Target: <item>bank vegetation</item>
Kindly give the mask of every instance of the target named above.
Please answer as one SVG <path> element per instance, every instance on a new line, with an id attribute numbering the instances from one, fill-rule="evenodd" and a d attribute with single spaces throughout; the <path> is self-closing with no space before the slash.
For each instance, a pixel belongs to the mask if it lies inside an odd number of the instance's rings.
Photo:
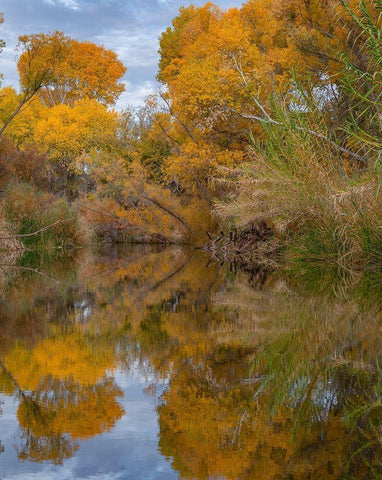
<path id="1" fill-rule="evenodd" d="M 52 251 L 74 248 L 93 241 L 114 242 L 186 243 L 198 246 L 247 231 L 264 228 L 273 253 L 292 270 L 303 271 L 307 261 L 315 268 L 327 263 L 342 271 L 382 269 L 381 180 L 382 5 L 380 0 L 310 0 L 249 0 L 240 7 L 223 11 L 213 4 L 184 7 L 160 38 L 158 78 L 163 87 L 137 110 L 116 111 L 115 103 L 126 86 L 121 80 L 126 70 L 114 52 L 88 42 L 80 42 L 59 32 L 21 36 L 18 49 L 19 92 L 10 86 L 0 89 L 0 141 L 1 237 L 17 239 L 24 247 Z"/>

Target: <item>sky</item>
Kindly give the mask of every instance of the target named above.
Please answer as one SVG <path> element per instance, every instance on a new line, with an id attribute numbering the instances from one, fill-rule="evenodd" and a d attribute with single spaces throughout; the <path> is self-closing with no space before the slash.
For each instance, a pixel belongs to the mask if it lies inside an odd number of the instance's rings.
<path id="1" fill-rule="evenodd" d="M 5 0 L 0 0 L 0 10 L 4 16 L 4 23 L 0 27 L 0 37 L 6 41 L 7 45 L 0 57 L 0 71 L 5 76 L 1 85 L 18 87 L 15 47 L 19 36 L 23 34 L 46 33 L 58 30 L 75 39 L 90 41 L 115 51 L 128 70 L 123 80 L 126 84 L 126 89 L 118 101 L 116 108 L 137 107 L 143 104 L 144 98 L 155 91 L 159 85 L 155 82 L 158 60 L 158 37 L 171 23 L 172 19 L 177 15 L 180 6 L 195 5 L 203 5 L 207 1 L 167 0 Z M 222 8 L 239 7 L 243 0 L 214 0 L 215 4 Z"/>

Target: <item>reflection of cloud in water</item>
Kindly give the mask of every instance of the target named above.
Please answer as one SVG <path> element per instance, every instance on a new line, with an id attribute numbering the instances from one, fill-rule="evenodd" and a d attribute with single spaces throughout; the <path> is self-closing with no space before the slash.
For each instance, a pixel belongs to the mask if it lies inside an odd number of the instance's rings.
<path id="1" fill-rule="evenodd" d="M 154 380 L 154 376 L 147 378 L 141 373 L 139 364 L 135 362 L 127 376 L 125 372 L 118 370 L 114 372 L 114 377 L 118 386 L 123 390 L 124 396 L 119 401 L 126 413 L 117 423 L 111 432 L 105 433 L 83 442 L 79 442 L 80 446 L 74 457 L 64 462 L 63 467 L 46 464 L 24 463 L 18 463 L 13 446 L 16 430 L 16 420 L 17 406 L 12 398 L 4 396 L 4 414 L 0 419 L 2 441 L 7 447 L 1 458 L 1 466 L 2 480 L 24 480 L 28 478 L 42 478 L 46 480 L 102 479 L 169 480 L 178 478 L 164 458 L 159 454 L 157 442 L 158 430 L 156 410 L 156 399 L 144 393 L 148 381 Z"/>
<path id="2" fill-rule="evenodd" d="M 111 431 L 79 442 L 79 450 L 59 468 L 48 464 L 18 463 L 13 449 L 17 406 L 5 396 L 4 416 L 0 416 L 1 438 L 6 448 L 3 455 L 6 479 L 41 476 L 45 479 L 103 478 L 108 479 L 174 479 L 189 468 L 186 478 L 206 478 L 205 470 L 213 478 L 266 478 L 265 467 L 281 471 L 284 461 L 291 474 L 300 469 L 304 474 L 323 458 L 339 469 L 355 441 L 346 431 L 343 419 L 344 399 L 358 400 L 364 384 L 353 384 L 348 372 L 366 365 L 371 373 L 377 344 L 375 315 L 365 312 L 359 315 L 355 302 L 342 301 L 296 293 L 289 280 L 270 275 L 257 288 L 245 275 L 229 276 L 224 266 L 209 262 L 202 253 L 179 248 L 133 247 L 120 255 L 93 257 L 79 263 L 76 284 L 68 271 L 69 285 L 67 292 L 53 292 L 43 279 L 34 280 L 37 286 L 33 291 L 28 283 L 18 285 L 17 297 L 25 298 L 24 304 L 33 306 L 27 314 L 17 306 L 8 314 L 9 326 L 4 330 L 7 341 L 4 351 L 5 364 L 19 376 L 28 369 L 28 361 L 20 361 L 18 351 L 33 359 L 46 376 L 54 363 L 57 378 L 76 377 L 79 384 L 96 384 L 103 376 L 113 377 L 124 396 L 117 399 L 126 413 L 114 423 Z M 291 427 L 294 419 L 303 409 L 317 442 L 304 430 L 294 438 Z M 19 331 L 22 344 L 31 331 L 13 329 L 15 317 L 18 325 L 38 325 L 36 340 L 17 350 Z M 269 419 L 268 410 L 273 396 L 279 399 L 280 415 L 273 424 Z M 41 310 L 34 310 L 34 305 L 42 305 Z M 48 390 L 46 398 L 54 401 Z M 166 459 L 170 459 L 176 475 Z"/>

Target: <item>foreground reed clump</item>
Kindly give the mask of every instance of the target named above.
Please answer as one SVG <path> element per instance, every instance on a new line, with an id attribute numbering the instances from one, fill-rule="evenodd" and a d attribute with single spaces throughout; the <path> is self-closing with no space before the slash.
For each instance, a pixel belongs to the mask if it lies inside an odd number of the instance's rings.
<path id="1" fill-rule="evenodd" d="M 285 247 L 285 260 L 291 269 L 300 269 L 306 261 L 319 265 L 323 262 L 334 264 L 338 267 L 356 269 L 367 268 L 380 269 L 382 264 L 382 229 L 381 222 L 382 194 L 380 190 L 380 167 L 374 163 L 361 168 L 357 165 L 344 162 L 342 157 L 325 139 L 313 136 L 306 131 L 312 128 L 308 123 L 302 127 L 301 114 L 297 121 L 281 110 L 278 118 L 282 117 L 279 125 L 266 126 L 267 138 L 265 145 L 256 145 L 252 151 L 252 160 L 239 171 L 234 182 L 235 191 L 230 200 L 217 204 L 217 212 L 223 219 L 240 227 L 255 220 L 271 222 L 278 237 Z"/>
<path id="2" fill-rule="evenodd" d="M 290 98 L 274 96 L 270 111 L 265 113 L 262 123 L 264 138 L 256 141 L 252 135 L 253 145 L 249 162 L 234 172 L 231 181 L 233 192 L 229 199 L 217 204 L 217 212 L 226 223 L 240 227 L 250 222 L 262 220 L 271 223 L 283 247 L 285 264 L 293 271 L 303 274 L 309 262 L 309 269 L 326 270 L 329 264 L 333 270 L 344 272 L 365 270 L 382 271 L 382 226 L 381 222 L 382 200 L 381 184 L 382 180 L 382 127 L 380 111 L 382 96 L 382 52 L 380 38 L 380 18 L 373 21 L 365 3 L 361 1 L 358 15 L 344 5 L 355 24 L 349 38 L 354 37 L 352 46 L 362 52 L 364 64 L 358 67 L 344 52 L 337 55 L 338 61 L 343 66 L 336 83 L 325 87 L 302 87 L 296 78 Z"/>

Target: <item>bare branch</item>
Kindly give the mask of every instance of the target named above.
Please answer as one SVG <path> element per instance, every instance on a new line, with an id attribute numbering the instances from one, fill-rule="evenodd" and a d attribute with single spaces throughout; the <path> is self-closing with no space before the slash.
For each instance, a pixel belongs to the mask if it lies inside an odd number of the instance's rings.
<path id="1" fill-rule="evenodd" d="M 195 144 L 197 143 L 194 137 L 185 123 L 181 121 L 179 117 L 174 113 L 170 104 L 163 93 L 159 93 L 159 95 L 165 103 L 167 105 L 170 115 L 176 119 L 177 121 L 182 127 L 190 138 Z"/>
<path id="2" fill-rule="evenodd" d="M 11 264 L 0 264 L 0 268 L 10 268 L 32 272 L 44 277 L 45 278 L 55 281 L 57 283 L 61 283 L 60 281 L 53 277 L 47 274 L 40 271 L 36 268 L 27 267 Z"/>
<path id="3" fill-rule="evenodd" d="M 34 236 L 53 227 L 57 225 L 75 220 L 75 218 L 68 218 L 70 219 L 65 219 L 57 221 L 38 230 L 34 232 L 26 234 L 20 234 L 4 237 L 0 237 L 0 240 L 8 240 L 18 238 L 24 238 Z"/>
<path id="4" fill-rule="evenodd" d="M 244 74 L 241 62 L 242 61 L 238 62 L 234 53 L 232 53 L 231 56 L 235 64 L 235 66 L 242 79 L 245 86 L 248 87 L 248 83 Z M 271 118 L 265 109 L 261 104 L 255 95 L 252 96 L 252 97 L 254 101 L 257 106 L 268 120 L 269 121 L 273 123 Z"/>
<path id="5" fill-rule="evenodd" d="M 336 149 L 342 153 L 348 154 L 350 156 L 363 164 L 366 163 L 365 159 L 360 155 L 354 152 L 339 145 L 334 141 L 329 138 L 325 135 L 320 133 L 313 130 L 298 126 L 295 126 L 297 130 L 304 132 L 321 139 L 329 143 Z M 261 123 L 270 123 L 275 125 L 284 126 L 282 122 L 277 121 L 273 119 L 267 114 L 267 118 L 262 118 L 258 116 L 254 115 L 243 114 L 239 112 L 234 109 L 229 107 L 229 110 L 243 118 L 250 120 L 255 120 Z"/>
<path id="6" fill-rule="evenodd" d="M 191 234 L 195 236 L 196 235 L 183 219 L 181 219 L 178 215 L 171 211 L 166 207 L 161 204 L 156 200 L 147 196 L 141 194 L 141 198 L 151 202 L 156 205 L 156 206 L 170 215 L 180 222 Z"/>
<path id="7" fill-rule="evenodd" d="M 29 93 L 25 93 L 21 101 L 18 106 L 15 110 L 8 118 L 4 123 L 4 124 L 0 130 L 0 138 L 4 132 L 13 119 L 19 114 L 22 108 L 23 107 L 27 105 L 32 98 L 33 98 L 40 88 L 40 85 L 38 88 Z"/>

